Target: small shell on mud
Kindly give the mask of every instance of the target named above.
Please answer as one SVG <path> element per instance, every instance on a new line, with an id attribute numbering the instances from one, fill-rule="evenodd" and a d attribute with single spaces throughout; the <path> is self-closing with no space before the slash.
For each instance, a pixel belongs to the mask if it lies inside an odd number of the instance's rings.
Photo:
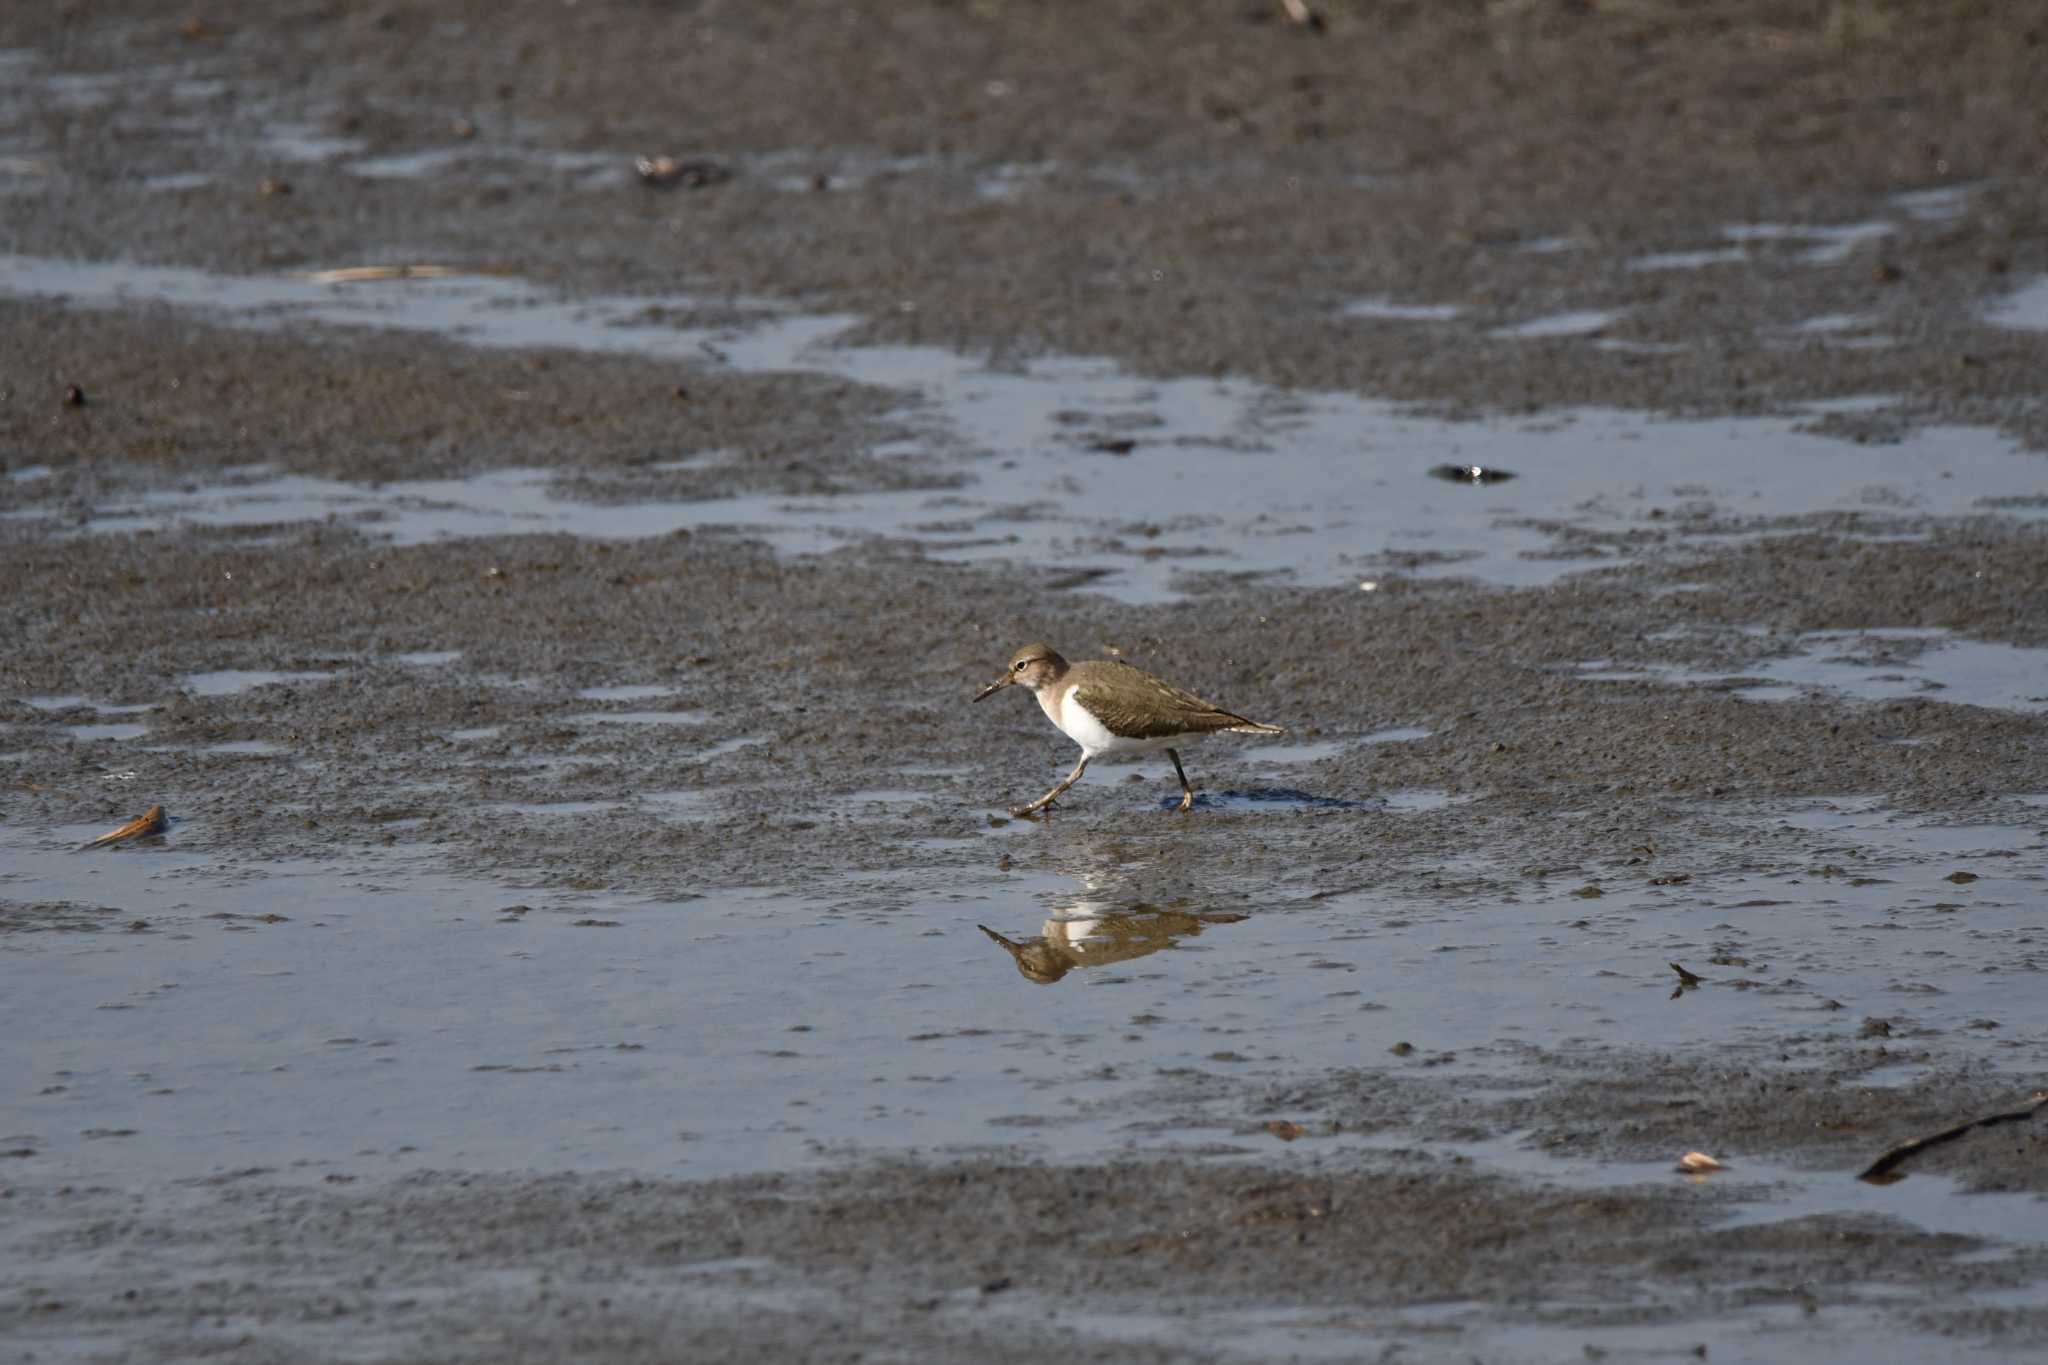
<path id="1" fill-rule="evenodd" d="M 1725 1169 L 1724 1164 L 1715 1158 L 1703 1152 L 1693 1151 L 1685 1154 L 1678 1159 L 1677 1169 L 1685 1174 L 1698 1175 L 1710 1174 Z"/>

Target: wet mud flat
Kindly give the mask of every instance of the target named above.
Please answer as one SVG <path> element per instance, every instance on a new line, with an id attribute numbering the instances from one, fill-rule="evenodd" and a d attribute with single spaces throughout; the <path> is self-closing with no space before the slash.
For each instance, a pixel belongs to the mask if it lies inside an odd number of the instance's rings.
<path id="1" fill-rule="evenodd" d="M 1875 1184 L 1854 1177 L 1894 1143 L 2027 1106 L 2048 1072 L 2041 971 L 2048 844 L 2044 223 L 2028 14 L 1994 8 L 1416 11 L 1330 6 L 1316 35 L 1259 6 L 576 8 L 489 14 L 458 5 L 9 13 L 0 19 L 0 631 L 0 1242 L 0 1353 L 11 1359 L 1077 1358 L 2010 1359 L 2044 1338 L 2041 1121 L 2014 1118 L 1926 1148 Z M 1131 660 L 1290 733 L 1192 748 L 1190 816 L 1164 764 L 1100 765 L 1042 822 L 1007 816 L 1071 766 L 1072 747 L 1017 697 L 967 704 L 1012 647 L 1030 638 Z M 161 802 L 163 833 L 77 851 Z M 654 153 L 705 168 L 657 189 L 633 165 Z"/>

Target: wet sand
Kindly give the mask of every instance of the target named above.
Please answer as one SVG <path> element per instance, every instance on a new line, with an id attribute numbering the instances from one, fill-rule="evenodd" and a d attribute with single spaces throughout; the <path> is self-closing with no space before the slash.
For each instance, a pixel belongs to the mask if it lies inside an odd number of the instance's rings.
<path id="1" fill-rule="evenodd" d="M 367 11 L 226 5 L 190 21 L 143 5 L 0 15 L 0 771 L 0 1023 L 0 1348 L 9 1360 L 607 1360 L 904 1355 L 921 1359 L 1554 1358 L 1883 1360 L 2038 1350 L 2045 1332 L 2040 1123 L 2006 1123 L 1929 1150 L 1883 1187 L 1853 1175 L 1894 1142 L 2024 1104 L 2048 1068 L 2039 890 L 2048 874 L 2048 305 L 2038 12 L 2030 6 L 1334 7 L 1314 35 L 1258 5 L 489 7 L 437 2 Z M 1068 769 L 1073 749 L 1017 696 L 967 703 L 1017 643 L 1132 659 L 1290 734 L 1191 750 L 1202 806 L 1184 818 L 1166 765 L 1099 766 L 1041 823 L 1006 816 Z M 160 801 L 173 819 L 162 840 L 72 851 Z M 700 188 L 641 185 L 639 155 L 716 163 Z M 309 273 L 403 263 L 453 276 L 335 283 Z M 1500 484 L 1430 479 L 1447 462 L 1506 467 Z M 1697 1148 L 1730 1166 L 1699 1180 L 1672 1169 Z"/>

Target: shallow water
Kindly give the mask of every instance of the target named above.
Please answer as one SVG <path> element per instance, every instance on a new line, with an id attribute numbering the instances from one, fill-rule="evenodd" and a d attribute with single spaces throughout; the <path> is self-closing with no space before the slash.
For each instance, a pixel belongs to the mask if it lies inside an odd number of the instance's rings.
<path id="1" fill-rule="evenodd" d="M 1677 421 L 1596 409 L 1451 423 L 1346 394 L 1283 392 L 1243 380 L 1141 380 L 1102 360 L 1052 357 L 1001 370 L 936 347 L 830 345 L 852 318 L 798 315 L 762 301 L 719 301 L 727 324 L 677 328 L 659 319 L 704 306 L 690 299 L 558 299 L 523 281 L 479 276 L 332 284 L 299 277 L 219 277 L 194 271 L 0 256 L 0 293 L 61 293 L 82 304 L 176 303 L 254 326 L 326 324 L 432 331 L 473 346 L 560 347 L 682 359 L 705 366 L 820 372 L 919 394 L 918 436 L 881 452 L 966 481 L 959 489 L 663 501 L 658 483 L 598 480 L 599 503 L 558 494 L 552 470 L 515 469 L 373 487 L 258 469 L 237 471 L 230 486 L 112 496 L 89 509 L 87 531 L 341 520 L 397 543 L 531 531 L 626 539 L 710 527 L 740 528 L 790 554 L 824 553 L 875 535 L 907 539 L 938 560 L 1059 562 L 1093 572 L 1085 587 L 1136 602 L 1173 598 L 1210 570 L 1311 584 L 1454 575 L 1514 585 L 1541 584 L 1630 555 L 1713 551 L 1751 520 L 1855 511 L 1879 534 L 1898 516 L 1982 514 L 2000 498 L 1999 514 L 2039 520 L 2040 461 L 1988 429 L 1929 428 L 1893 444 L 1859 444 L 1805 431 L 1796 416 Z M 1482 486 L 1448 486 L 1427 476 L 1440 465 L 1510 466 L 1521 478 Z M 1605 314 L 1518 323 L 1516 336 L 1557 335 L 1599 327 Z M 1584 532 L 1636 536 L 1630 547 L 1586 542 Z"/>
<path id="2" fill-rule="evenodd" d="M 1986 320 L 1997 326 L 2031 330 L 2048 329 L 2048 276 L 2042 276 L 2009 295 L 1992 306 L 1986 313 Z"/>
<path id="3" fill-rule="evenodd" d="M 147 703 L 120 705 L 96 701 L 83 696 L 33 696 L 20 698 L 23 704 L 41 710 L 65 710 L 81 707 L 105 714 L 133 714 L 154 710 L 156 703 Z"/>
<path id="4" fill-rule="evenodd" d="M 677 689 L 668 685 L 652 684 L 623 684 L 617 685 L 588 687 L 577 691 L 577 698 L 584 700 L 645 700 L 650 698 L 673 695 Z"/>
<path id="5" fill-rule="evenodd" d="M 2048 649 L 2028 648 L 1958 638 L 1938 627 L 1806 632 L 1790 639 L 1792 654 L 1746 664 L 1732 672 L 1720 673 L 1658 665 L 1635 665 L 1600 659 L 1581 665 L 1575 676 L 1586 681 L 1651 681 L 1676 685 L 1724 685 L 1734 679 L 1763 678 L 1764 684 L 1727 689 L 1747 701 L 1790 701 L 1815 691 L 1871 702 L 1913 697 L 1949 703 L 2021 711 L 2048 709 Z"/>
<path id="6" fill-rule="evenodd" d="M 287 683 L 314 682 L 326 681 L 337 676 L 334 672 L 324 671 L 285 672 L 268 670 L 218 670 L 187 675 L 179 680 L 179 688 L 195 695 L 208 697 L 234 695 L 261 687 Z"/>
<path id="7" fill-rule="evenodd" d="M 1542 316 L 1495 329 L 1490 335 L 1502 339 L 1536 339 L 1569 338 L 1598 333 L 1618 321 L 1623 314 L 1615 311 L 1582 310 Z"/>
<path id="8" fill-rule="evenodd" d="M 1457 317 L 1462 310 L 1457 304 L 1399 304 L 1383 298 L 1362 298 L 1347 304 L 1342 311 L 1347 316 L 1393 321 L 1420 322 L 1449 321 Z"/>
<path id="9" fill-rule="evenodd" d="M 1920 1365 L 1929 1359 L 1927 1341 L 1902 1337 L 1890 1315 L 1905 1305 L 1879 1285 L 1864 1308 L 1833 1307 L 1819 1319 L 1800 1304 L 1766 1301 L 1696 1321 L 1666 1310 L 1650 1322 L 1630 1323 L 1596 1305 L 1550 1304 L 1542 1320 L 1502 1323 L 1498 1305 L 1470 1300 L 1379 1310 L 1221 1309 L 1178 1314 L 1067 1309 L 1034 1296 L 1005 1296 L 985 1312 L 1026 1318 L 1053 1315 L 1079 1335 L 1157 1348 L 1235 1352 L 1247 1360 L 1354 1361 L 1369 1359 L 1470 1360 L 1507 1365 L 1552 1365 L 1558 1361 L 1681 1362 L 1708 1359 L 1726 1365 Z M 1998 1352 L 1944 1341 L 1943 1359 L 1998 1362 Z"/>
<path id="10" fill-rule="evenodd" d="M 1758 243 L 1791 245 L 1793 259 L 1804 265 L 1827 266 L 1839 263 L 1864 244 L 1888 238 L 1898 230 L 1892 223 L 1874 221 L 1839 225 L 1806 225 L 1771 223 L 1732 224 L 1720 230 L 1725 246 L 1651 253 L 1631 260 L 1627 268 L 1637 272 L 1676 269 L 1698 269 L 1716 265 L 1748 263 Z M 1926 216 L 1931 211 L 1945 212 L 1952 205 L 1960 206 L 1960 198 L 1927 198 L 1897 205 L 1913 216 Z"/>
<path id="11" fill-rule="evenodd" d="M 87 743 L 106 741 L 120 741 L 138 738 L 149 733 L 150 728 L 147 724 L 110 722 L 70 725 L 62 728 L 76 740 Z"/>
<path id="12" fill-rule="evenodd" d="M 0 1135 L 62 1179 L 185 1177 L 249 1165 L 311 1175 L 426 1166 L 616 1168 L 707 1174 L 798 1166 L 854 1152 L 1023 1146 L 1061 1158 L 1174 1146 L 1175 1135 L 1132 1130 L 1113 1099 L 1167 1067 L 1272 1075 L 1372 1064 L 1515 1072 L 1530 1049 L 1720 1048 L 1799 1033 L 1854 1038 L 1866 1018 L 1888 1019 L 1893 1037 L 1941 1037 L 1948 1053 L 2016 1071 L 2048 1062 L 2048 998 L 2031 985 L 2048 947 L 2048 837 L 2036 829 L 1930 826 L 1866 798 L 1731 815 L 1725 851 L 1666 878 L 1526 869 L 1502 890 L 1474 890 L 1471 867 L 1443 867 L 1444 894 L 1414 900 L 1360 887 L 1286 902 L 1234 894 L 1163 909 L 1147 902 L 1148 868 L 1115 862 L 1081 874 L 849 875 L 820 893 L 527 891 L 449 876 L 421 856 L 386 853 L 280 865 L 211 855 L 190 823 L 150 846 L 74 853 L 99 828 L 0 829 L 0 894 L 17 907 L 61 903 L 100 930 L 0 935 L 0 1025 L 21 1042 L 0 1058 Z M 605 819 L 635 801 L 505 805 L 512 819 Z M 1052 953 L 1057 972 L 1028 972 L 988 932 Z M 679 791 L 646 803 L 692 819 L 699 794 Z M 1707 980 L 1674 996 L 1673 960 Z M 5 923 L 33 928 L 38 912 L 15 908 Z"/>

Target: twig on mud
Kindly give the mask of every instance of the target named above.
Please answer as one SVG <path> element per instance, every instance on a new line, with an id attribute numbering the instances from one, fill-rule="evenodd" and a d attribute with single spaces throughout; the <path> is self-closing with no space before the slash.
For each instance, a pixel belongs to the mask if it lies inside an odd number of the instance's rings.
<path id="1" fill-rule="evenodd" d="M 136 839 L 161 835 L 167 827 L 168 822 L 164 807 L 159 804 L 151 807 L 142 815 L 79 846 L 78 851 L 84 851 Z"/>
<path id="2" fill-rule="evenodd" d="M 373 265 L 296 272 L 296 277 L 313 283 L 336 284 L 415 279 L 439 279 L 466 273 L 461 268 L 432 264 Z"/>
<path id="3" fill-rule="evenodd" d="M 1951 1141 L 1975 1129 L 2030 1119 L 2048 1103 L 2048 1090 L 2033 1093 L 2027 1108 L 1992 1114 L 1967 1121 L 1936 1133 L 1902 1142 L 1887 1150 L 1856 1176 L 1859 1180 L 1880 1182 L 1898 1166 L 1925 1149 Z"/>

